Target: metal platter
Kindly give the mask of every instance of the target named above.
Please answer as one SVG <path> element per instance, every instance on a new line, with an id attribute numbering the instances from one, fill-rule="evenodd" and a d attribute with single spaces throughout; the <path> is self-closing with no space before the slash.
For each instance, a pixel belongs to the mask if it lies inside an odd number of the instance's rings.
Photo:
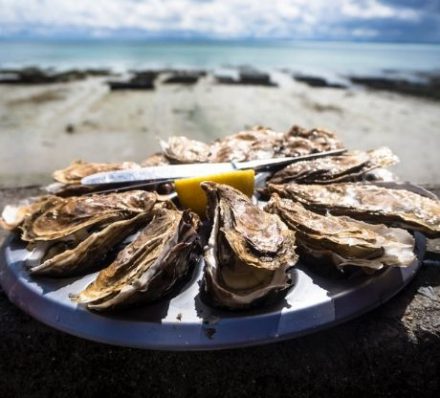
<path id="1" fill-rule="evenodd" d="M 79 292 L 95 278 L 96 273 L 74 278 L 56 279 L 31 277 L 26 270 L 25 265 L 29 253 L 20 239 L 10 236 L 1 249 L 0 281 L 9 299 L 21 309 L 40 321 L 59 330 L 94 341 L 117 345 L 153 349 L 176 350 L 207 350 L 248 346 L 278 341 L 318 331 L 360 315 L 380 305 L 396 294 L 414 277 L 424 255 L 425 238 L 417 232 L 415 249 L 418 259 L 408 268 L 389 268 L 370 276 L 360 272 L 347 279 L 324 277 L 299 264 L 293 271 L 294 285 L 284 299 L 276 305 L 257 310 L 236 313 L 216 310 L 204 304 L 199 295 L 199 285 L 203 264 L 196 267 L 190 280 L 170 297 L 165 298 L 159 302 L 110 315 L 91 312 L 69 300 L 69 294 Z"/>

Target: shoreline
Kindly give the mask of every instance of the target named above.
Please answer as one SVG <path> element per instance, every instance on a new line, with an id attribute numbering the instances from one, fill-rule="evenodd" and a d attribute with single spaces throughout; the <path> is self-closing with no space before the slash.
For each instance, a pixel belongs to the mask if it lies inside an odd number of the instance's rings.
<path id="1" fill-rule="evenodd" d="M 0 187 L 48 183 L 52 172 L 58 168 L 63 168 L 76 159 L 103 162 L 131 160 L 140 161 L 159 149 L 159 138 L 166 138 L 172 135 L 183 135 L 206 142 L 231 134 L 256 124 L 265 125 L 279 131 L 287 131 L 294 123 L 309 128 L 322 127 L 336 132 L 350 149 L 369 149 L 387 145 L 401 158 L 401 163 L 392 170 L 403 179 L 419 183 L 438 183 L 440 179 L 440 161 L 436 150 L 440 146 L 438 101 L 384 90 L 367 89 L 362 86 L 330 87 L 321 81 L 312 81 L 313 88 L 307 82 L 296 80 L 293 72 L 275 71 L 269 75 L 249 68 L 236 71 L 235 75 L 215 75 L 208 73 L 170 69 L 157 73 L 139 72 L 120 76 L 90 75 L 69 80 L 30 84 L 0 84 L 0 147 L 5 148 L 0 155 Z M 151 88 L 111 90 L 107 80 L 126 82 L 136 76 L 135 83 L 141 85 L 153 82 Z M 219 82 L 218 77 L 228 78 Z"/>

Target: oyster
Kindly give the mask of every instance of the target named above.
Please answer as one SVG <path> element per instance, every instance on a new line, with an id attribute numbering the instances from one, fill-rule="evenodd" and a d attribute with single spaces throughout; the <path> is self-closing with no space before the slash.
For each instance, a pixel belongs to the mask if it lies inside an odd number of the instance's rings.
<path id="1" fill-rule="evenodd" d="M 11 231 L 15 230 L 22 225 L 26 217 L 28 217 L 37 212 L 48 202 L 53 203 L 57 202 L 59 198 L 52 196 L 42 196 L 40 197 L 34 197 L 25 199 L 21 201 L 15 205 L 9 205 L 5 206 L 0 219 L 0 227 L 7 230 Z"/>
<path id="2" fill-rule="evenodd" d="M 421 231 L 429 237 L 440 237 L 440 201 L 432 199 L 404 189 L 395 189 L 378 186 L 373 184 L 357 183 L 342 183 L 323 185 L 307 185 L 290 183 L 285 185 L 268 184 L 268 191 L 272 193 L 277 192 L 280 196 L 290 198 L 303 204 L 314 211 L 325 212 L 329 211 L 336 215 L 346 215 L 373 223 L 381 223 L 413 230 Z"/>
<path id="3" fill-rule="evenodd" d="M 253 204 L 248 197 L 232 187 L 211 182 L 206 182 L 201 184 L 208 197 L 208 215 L 212 226 L 208 243 L 204 253 L 205 263 L 203 286 L 203 291 L 214 305 L 231 309 L 240 309 L 252 306 L 274 294 L 284 291 L 292 284 L 287 270 L 297 263 L 297 256 L 295 252 L 295 234 L 275 215 L 269 214 Z"/>
<path id="4" fill-rule="evenodd" d="M 79 160 L 71 163 L 67 168 L 55 171 L 53 174 L 53 178 L 57 181 L 64 184 L 80 184 L 82 178 L 99 172 L 103 172 L 137 168 L 141 167 L 133 162 L 111 163 L 91 163 Z"/>
<path id="5" fill-rule="evenodd" d="M 164 154 L 171 162 L 180 163 L 200 163 L 209 162 L 210 146 L 202 142 L 189 139 L 183 136 L 173 136 L 168 139 L 168 141 L 161 141 L 161 146 Z"/>
<path id="6" fill-rule="evenodd" d="M 250 130 L 237 133 L 224 138 L 211 145 L 211 150 L 210 161 L 213 162 L 244 161 L 249 160 L 271 158 L 280 153 L 283 144 L 284 134 L 264 127 L 257 126 Z"/>
<path id="7" fill-rule="evenodd" d="M 383 147 L 378 149 L 367 151 L 352 151 L 336 156 L 329 156 L 312 160 L 300 161 L 289 165 L 283 169 L 277 172 L 271 177 L 270 182 L 277 184 L 282 184 L 290 182 L 303 183 L 327 183 L 347 181 L 354 181 L 360 178 L 373 169 L 387 167 L 397 163 L 398 159 L 389 148 Z"/>
<path id="8" fill-rule="evenodd" d="M 302 252 L 318 260 L 324 259 L 331 262 L 339 268 L 349 265 L 353 265 L 376 270 L 388 266 L 407 267 L 416 259 L 413 252 L 415 243 L 414 238 L 405 230 L 387 227 L 381 224 L 373 225 L 344 216 L 321 215 L 305 209 L 299 202 L 295 202 L 289 199 L 282 199 L 275 193 L 266 206 L 265 210 L 278 215 L 290 228 L 296 232 L 296 241 Z"/>
<path id="9" fill-rule="evenodd" d="M 154 153 L 154 154 L 150 156 L 141 162 L 141 166 L 144 167 L 148 167 L 166 165 L 170 163 L 169 161 L 164 154 L 160 153 Z"/>
<path id="10" fill-rule="evenodd" d="M 283 137 L 283 146 L 281 152 L 277 156 L 299 156 L 317 152 L 329 151 L 331 150 L 342 149 L 345 147 L 337 137 L 335 133 L 322 129 L 315 129 L 307 130 L 294 125 Z"/>
<path id="11" fill-rule="evenodd" d="M 132 191 L 118 194 L 96 195 L 88 197 L 78 197 L 66 199 L 57 198 L 52 203 L 49 199 L 42 205 L 38 211 L 27 217 L 21 227 L 23 231 L 22 239 L 30 242 L 28 247 L 38 259 L 37 263 L 32 261 L 28 264 L 31 273 L 55 276 L 66 276 L 75 275 L 96 267 L 101 264 L 111 250 L 139 227 L 150 219 L 153 208 L 156 204 L 157 194 L 141 191 Z M 174 206 L 170 203 L 164 202 L 161 206 Z"/>
<path id="12" fill-rule="evenodd" d="M 98 226 L 133 217 L 140 213 L 151 211 L 158 198 L 155 193 L 143 191 L 130 191 L 121 193 L 113 193 L 102 195 L 97 194 L 93 195 L 67 198 L 58 198 L 45 201 L 41 207 L 29 217 L 25 219 L 21 228 L 23 232 L 21 238 L 26 241 L 42 241 L 59 239 Z"/>
<path id="13" fill-rule="evenodd" d="M 181 280 L 186 276 L 200 255 L 198 234 L 199 220 L 195 214 L 188 211 L 183 212 L 173 209 L 157 208 L 150 223 L 142 230 L 137 238 L 120 252 L 113 263 L 99 273 L 95 281 L 77 295 L 72 296 L 72 300 L 85 305 L 90 309 L 99 310 L 107 310 L 117 307 L 126 306 L 139 301 L 147 302 L 155 300 L 165 295 Z"/>

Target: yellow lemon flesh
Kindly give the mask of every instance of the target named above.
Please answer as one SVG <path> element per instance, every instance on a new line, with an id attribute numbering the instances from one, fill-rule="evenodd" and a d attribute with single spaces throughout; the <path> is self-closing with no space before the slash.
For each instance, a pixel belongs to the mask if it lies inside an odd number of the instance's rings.
<path id="1" fill-rule="evenodd" d="M 175 180 L 175 189 L 178 195 L 179 200 L 182 206 L 189 208 L 204 218 L 207 204 L 207 199 L 205 193 L 200 186 L 201 182 L 209 181 L 229 185 L 239 190 L 251 198 L 254 190 L 255 173 L 254 170 L 239 170 L 229 172 L 204 176 Z"/>

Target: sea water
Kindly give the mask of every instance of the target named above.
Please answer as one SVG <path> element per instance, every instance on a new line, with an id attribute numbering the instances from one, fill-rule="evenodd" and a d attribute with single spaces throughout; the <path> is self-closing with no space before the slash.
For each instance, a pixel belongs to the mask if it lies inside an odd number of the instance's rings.
<path id="1" fill-rule="evenodd" d="M 248 42 L 238 41 L 134 41 L 96 40 L 60 41 L 16 41 L 0 40 L 0 68 L 34 66 L 62 69 L 87 67 L 94 68 L 109 68 L 115 71 L 149 68 L 194 68 L 215 69 L 228 67 L 249 66 L 266 70 L 286 68 L 294 72 L 323 75 L 376 75 L 386 73 L 416 74 L 420 72 L 440 71 L 440 44 L 379 43 L 347 42 L 275 41 Z"/>

